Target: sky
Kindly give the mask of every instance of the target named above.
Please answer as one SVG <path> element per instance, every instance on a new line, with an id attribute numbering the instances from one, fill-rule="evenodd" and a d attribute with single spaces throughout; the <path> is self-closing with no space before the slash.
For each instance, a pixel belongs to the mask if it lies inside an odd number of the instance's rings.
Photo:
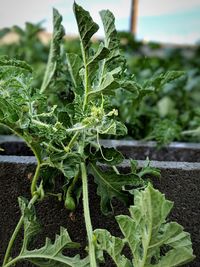
<path id="1" fill-rule="evenodd" d="M 200 0 L 139 0 L 137 31 L 137 38 L 149 41 L 159 41 L 167 43 L 185 43 L 192 44 L 200 40 Z M 66 34 L 77 35 L 77 29 L 72 9 L 73 0 L 1 0 L 0 19 L 0 28 L 7 27 L 14 25 L 18 25 L 23 27 L 26 21 L 36 23 L 45 19 L 43 25 L 50 33 L 52 30 L 52 7 L 56 7 L 63 16 L 63 24 L 66 30 Z M 98 33 L 99 36 L 103 36 L 103 31 L 102 26 L 98 12 L 103 9 L 110 9 L 114 14 L 116 18 L 116 26 L 118 30 L 129 30 L 130 10 L 131 0 L 75 0 L 81 5 L 90 12 L 93 18 L 101 27 Z"/>

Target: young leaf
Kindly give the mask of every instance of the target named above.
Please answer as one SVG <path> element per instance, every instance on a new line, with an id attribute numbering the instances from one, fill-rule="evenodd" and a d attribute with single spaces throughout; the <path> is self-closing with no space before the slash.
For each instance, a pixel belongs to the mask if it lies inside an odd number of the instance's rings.
<path id="1" fill-rule="evenodd" d="M 183 227 L 175 222 L 166 222 L 167 217 L 172 208 L 173 204 L 171 201 L 166 200 L 164 195 L 150 185 L 143 191 L 136 191 L 134 202 L 135 205 L 130 207 L 130 212 L 131 216 L 121 215 L 117 216 L 116 219 L 125 238 L 124 241 L 128 243 L 133 257 L 131 266 L 144 267 L 176 267 L 187 263 L 194 259 L 191 241 L 189 234 L 183 231 Z M 118 267 L 121 267 L 121 262 L 116 260 L 116 256 L 110 253 L 115 247 L 115 238 L 111 237 L 105 230 L 96 230 L 95 232 L 99 248 L 103 247 L 104 250 L 108 252 L 115 262 Z M 105 242 L 109 243 L 109 247 L 105 246 Z M 118 257 L 120 259 L 119 254 Z"/>
<path id="2" fill-rule="evenodd" d="M 52 37 L 50 49 L 48 61 L 47 65 L 46 70 L 41 88 L 41 90 L 39 91 L 43 92 L 46 90 L 50 83 L 53 77 L 57 67 L 57 64 L 60 58 L 60 47 L 61 41 L 64 35 L 64 29 L 61 23 L 62 21 L 62 17 L 56 9 L 54 7 L 53 12 L 53 37 Z"/>
<path id="3" fill-rule="evenodd" d="M 80 36 L 80 38 L 83 48 L 85 52 L 88 52 L 90 40 L 93 35 L 98 31 L 99 27 L 93 20 L 88 11 L 85 10 L 80 6 L 74 2 L 73 8 L 75 16 L 77 23 Z"/>
<path id="4" fill-rule="evenodd" d="M 104 214 L 107 214 L 112 210 L 112 206 L 111 201 L 114 196 L 123 202 L 127 203 L 129 198 L 128 197 L 128 192 L 123 191 L 123 187 L 127 185 L 134 186 L 139 186 L 143 185 L 143 181 L 135 174 L 117 174 L 113 171 L 107 171 L 105 172 L 103 171 L 93 163 L 90 163 L 90 173 L 94 176 L 94 180 L 95 182 L 98 186 L 97 190 L 97 194 L 101 197 L 101 209 Z"/>
<path id="5" fill-rule="evenodd" d="M 109 59 L 112 59 L 119 56 L 120 55 L 119 46 L 119 40 L 117 36 L 117 32 L 115 26 L 115 19 L 113 13 L 108 10 L 102 10 L 100 13 L 101 18 L 103 23 L 105 34 L 105 47 L 106 47 L 110 50 L 110 54 Z"/>

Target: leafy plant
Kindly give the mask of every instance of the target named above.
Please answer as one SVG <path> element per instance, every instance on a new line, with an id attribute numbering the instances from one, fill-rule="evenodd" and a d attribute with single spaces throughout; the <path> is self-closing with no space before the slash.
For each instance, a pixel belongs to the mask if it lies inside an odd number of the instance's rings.
<path id="1" fill-rule="evenodd" d="M 24 62 L 4 57 L 0 59 L 0 122 L 8 127 L 18 135 L 22 137 L 33 152 L 37 160 L 37 168 L 31 182 L 31 190 L 32 198 L 29 202 L 23 198 L 18 198 L 21 210 L 21 217 L 9 242 L 2 267 L 9 267 L 22 260 L 27 260 L 38 266 L 89 266 L 96 267 L 102 259 L 102 252 L 104 248 L 95 243 L 96 236 L 91 223 L 88 188 L 88 174 L 92 174 L 97 185 L 97 193 L 101 199 L 101 210 L 105 215 L 112 211 L 112 199 L 117 198 L 128 206 L 132 199 L 132 195 L 136 188 L 144 188 L 147 183 L 143 177 L 153 173 L 158 176 L 159 172 L 147 164 L 142 170 L 138 171 L 135 162 L 131 160 L 131 172 L 127 174 L 120 173 L 116 165 L 120 164 L 124 159 L 122 154 L 114 149 L 105 148 L 100 145 L 100 137 L 105 135 L 122 136 L 127 133 L 126 127 L 120 120 L 116 109 L 111 100 L 117 93 L 128 92 L 133 99 L 137 98 L 149 92 L 149 85 L 143 88 L 135 81 L 134 77 L 127 72 L 126 61 L 121 55 L 115 27 L 113 14 L 108 10 L 100 12 L 105 32 L 105 41 L 100 43 L 97 49 L 92 46 L 91 39 L 98 29 L 98 25 L 94 22 L 89 13 L 74 2 L 74 11 L 79 31 L 82 56 L 70 53 L 63 57 L 61 47 L 62 37 L 64 32 L 61 23 L 62 19 L 57 10 L 53 10 L 54 18 L 54 30 L 46 72 L 40 90 L 33 87 L 31 67 Z M 78 255 L 71 257 L 65 256 L 63 252 L 64 248 L 75 248 L 79 245 L 72 242 L 66 229 L 61 228 L 60 235 L 56 236 L 54 244 L 47 238 L 45 245 L 38 249 L 30 249 L 31 240 L 38 232 L 39 226 L 34 209 L 34 204 L 50 195 L 52 192 L 62 194 L 63 203 L 67 209 L 74 211 L 82 192 L 85 224 L 87 232 L 88 246 L 88 256 L 83 259 Z M 13 258 L 9 257 L 15 240 L 22 226 L 24 230 L 24 238 L 19 255 Z M 52 95 L 61 85 L 66 89 L 66 100 L 60 104 Z M 64 183 L 56 192 L 53 187 L 56 173 L 64 175 Z M 137 239 L 138 231 L 145 231 L 146 226 L 141 224 L 139 229 L 132 232 L 132 225 L 128 228 L 132 233 L 132 238 Z M 191 245 L 188 240 L 188 248 L 191 252 L 185 257 L 188 261 L 193 259 Z M 63 70 L 67 71 L 66 75 L 69 86 L 64 86 Z M 164 222 L 162 216 L 155 211 L 152 215 Z M 151 204 L 149 198 L 145 204 L 146 210 Z M 176 250 L 176 257 L 180 257 L 182 250 Z M 103 173 L 101 164 L 109 170 Z M 157 256 L 157 247 L 156 251 L 152 250 Z M 159 84 L 163 79 L 158 79 Z"/>
<path id="2" fill-rule="evenodd" d="M 154 189 L 150 184 L 144 191 L 135 191 L 134 206 L 131 206 L 129 210 L 131 216 L 123 215 L 116 216 L 116 219 L 124 236 L 124 239 L 112 236 L 107 230 L 97 229 L 95 232 L 99 248 L 105 250 L 112 258 L 118 267 L 126 266 L 151 267 L 166 266 L 164 267 L 179 266 L 186 263 L 193 257 L 193 253 L 191 249 L 191 241 L 188 233 L 184 232 L 182 226 L 175 222 L 167 222 L 166 220 L 168 215 L 172 208 L 173 203 L 165 199 L 165 197 L 159 191 Z M 123 255 L 122 250 L 127 243 L 130 248 L 133 259 L 129 260 Z"/>

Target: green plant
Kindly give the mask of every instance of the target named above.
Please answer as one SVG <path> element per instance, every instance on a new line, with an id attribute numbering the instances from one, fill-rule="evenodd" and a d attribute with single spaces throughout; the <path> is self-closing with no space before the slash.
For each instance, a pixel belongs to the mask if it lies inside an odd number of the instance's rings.
<path id="1" fill-rule="evenodd" d="M 132 98 L 137 98 L 149 92 L 135 81 L 133 76 L 127 73 L 125 60 L 121 55 L 112 13 L 107 10 L 100 13 L 104 25 L 105 35 L 105 41 L 100 44 L 97 50 L 93 49 L 91 38 L 98 29 L 98 25 L 93 21 L 88 12 L 74 2 L 74 11 L 79 31 L 82 57 L 75 54 L 68 54 L 64 57 L 59 45 L 63 35 L 62 19 L 58 11 L 54 9 L 54 32 L 50 50 L 49 58 L 42 86 L 40 90 L 33 88 L 31 67 L 24 62 L 4 57 L 0 59 L 0 121 L 18 135 L 22 137 L 33 152 L 37 160 L 37 167 L 31 183 L 31 191 L 32 197 L 30 201 L 20 197 L 19 204 L 21 211 L 21 217 L 10 239 L 4 258 L 3 267 L 13 266 L 21 260 L 26 260 L 38 266 L 72 266 L 87 266 L 96 267 L 103 259 L 103 250 L 108 250 L 101 242 L 102 237 L 101 230 L 93 231 L 90 214 L 88 186 L 88 174 L 92 174 L 97 185 L 97 193 L 101 199 L 101 211 L 105 214 L 112 212 L 112 199 L 116 198 L 128 205 L 132 201 L 135 188 L 140 188 L 135 197 L 135 209 L 137 218 L 141 220 L 141 224 L 137 226 L 132 223 L 126 227 L 125 231 L 131 231 L 131 249 L 135 247 L 140 250 L 141 245 L 139 240 L 144 240 L 144 255 L 141 262 L 137 263 L 138 254 L 133 253 L 133 263 L 135 267 L 144 266 L 159 266 L 160 255 L 160 245 L 149 251 L 150 238 L 149 231 L 153 233 L 153 242 L 158 239 L 173 236 L 177 238 L 177 244 L 172 245 L 169 243 L 171 253 L 180 259 L 184 252 L 188 253 L 178 261 L 173 262 L 173 266 L 177 266 L 193 259 L 190 237 L 178 224 L 164 224 L 168 212 L 172 206 L 171 202 L 166 201 L 149 186 L 143 192 L 143 188 L 147 185 L 146 175 L 159 175 L 159 171 L 147 165 L 141 170 L 137 170 L 135 161 L 131 161 L 131 171 L 127 174 L 121 173 L 116 166 L 124 160 L 123 155 L 115 149 L 102 147 L 100 143 L 100 138 L 106 135 L 119 136 L 125 135 L 127 131 L 125 126 L 119 119 L 117 110 L 113 106 L 111 99 L 117 92 L 128 91 Z M 80 192 L 82 192 L 84 214 L 88 243 L 88 256 L 82 259 L 77 255 L 73 257 L 65 256 L 64 249 L 76 248 L 80 246 L 71 240 L 66 229 L 61 227 L 60 234 L 56 236 L 54 243 L 47 239 L 45 245 L 38 249 L 31 249 L 29 245 L 40 229 L 34 208 L 35 204 L 53 193 L 62 194 L 63 203 L 67 209 L 74 210 L 79 202 Z M 63 82 L 63 67 L 69 73 L 65 74 L 69 79 L 69 86 L 66 86 L 66 100 L 60 104 L 52 95 Z M 24 230 L 24 237 L 19 255 L 13 258 L 11 256 L 11 250 L 22 226 Z M 64 178 L 64 184 L 57 193 L 52 187 L 57 173 L 62 174 Z M 143 209 L 151 213 L 141 214 L 139 200 L 144 195 L 144 203 L 141 203 Z M 117 246 L 110 256 L 116 258 L 121 257 Z M 115 259 L 117 266 L 132 266 L 128 258 L 125 265 L 119 265 L 120 259 Z M 146 215 L 156 218 L 147 223 Z M 104 172 L 99 164 L 105 165 L 108 171 Z M 147 225 L 149 229 L 146 240 L 144 236 Z M 117 239 L 121 249 L 124 241 Z M 179 230 L 174 233 L 172 225 Z M 150 260 L 151 252 L 155 263 Z M 152 228 L 157 227 L 157 231 L 152 232 Z M 160 225 L 157 225 L 156 219 L 160 220 Z M 158 200 L 161 207 L 156 207 Z M 118 221 L 125 217 L 119 216 Z M 108 237 L 105 242 L 110 242 Z M 171 267 L 170 263 L 165 265 Z M 163 241 L 163 245 L 168 244 Z"/>
<path id="2" fill-rule="evenodd" d="M 134 72 L 137 79 L 143 86 L 154 80 L 153 85 L 155 93 L 145 96 L 139 104 L 132 99 L 128 98 L 123 103 L 119 97 L 120 109 L 120 115 L 122 120 L 126 125 L 128 129 L 128 135 L 135 139 L 156 140 L 159 145 L 166 145 L 173 141 L 184 141 L 197 142 L 200 140 L 198 134 L 185 134 L 185 131 L 196 129 L 199 125 L 199 121 L 200 117 L 198 112 L 200 103 L 199 92 L 200 88 L 199 83 L 200 78 L 198 54 L 199 53 L 198 46 L 189 47 L 185 46 L 177 47 L 175 46 L 171 48 L 164 44 L 155 51 L 146 44 L 141 45 L 137 53 L 133 50 L 131 51 L 131 43 L 127 55 L 127 59 L 130 72 Z M 182 70 L 185 74 L 177 78 L 172 82 L 161 79 L 162 83 L 157 83 L 162 76 L 168 73 L 172 76 L 173 73 L 177 74 L 177 70 L 180 75 Z M 123 94 L 122 99 L 125 99 Z M 166 78 L 170 76 L 168 74 Z"/>

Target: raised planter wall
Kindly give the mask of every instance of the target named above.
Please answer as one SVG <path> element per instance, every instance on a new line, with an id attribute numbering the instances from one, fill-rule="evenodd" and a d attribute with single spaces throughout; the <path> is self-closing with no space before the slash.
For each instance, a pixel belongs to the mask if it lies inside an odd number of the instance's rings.
<path id="1" fill-rule="evenodd" d="M 104 145 L 109 146 L 116 147 L 124 153 L 129 158 L 139 159 L 148 157 L 151 159 L 160 159 L 164 160 L 167 157 L 169 161 L 159 161 L 153 160 L 151 164 L 161 170 L 161 179 L 153 179 L 153 185 L 165 194 L 167 198 L 175 202 L 175 204 L 171 218 L 184 226 L 185 230 L 191 233 L 194 251 L 197 257 L 193 263 L 185 265 L 188 267 L 200 267 L 200 194 L 200 148 L 198 144 L 194 145 L 173 144 L 167 148 L 162 152 L 156 150 L 152 142 L 151 145 L 139 142 L 139 149 L 136 142 L 128 141 L 103 141 Z M 4 253 L 11 234 L 15 227 L 20 215 L 17 201 L 17 197 L 21 195 L 29 198 L 30 185 L 29 174 L 34 172 L 36 162 L 34 156 L 12 156 L 2 155 L 0 158 L 0 236 L 1 243 L 0 248 L 0 265 L 1 265 Z M 43 245 L 45 236 L 48 236 L 54 240 L 55 233 L 59 233 L 59 226 L 65 226 L 73 237 L 73 241 L 79 241 L 84 247 L 86 235 L 84 221 L 82 215 L 82 205 L 80 205 L 75 213 L 75 218 L 71 218 L 68 211 L 63 207 L 63 203 L 59 202 L 55 199 L 49 198 L 37 205 L 37 212 L 43 227 L 43 231 L 40 237 L 36 242 L 37 245 Z M 99 199 L 95 194 L 96 187 L 91 176 L 89 188 L 90 188 L 91 210 L 92 221 L 95 228 L 106 228 L 110 230 L 112 234 L 116 235 L 120 234 L 117 223 L 113 222 L 113 218 L 100 215 L 99 206 Z M 5 139 L 0 142 L 0 147 L 7 146 L 7 148 L 12 147 L 13 154 L 17 150 L 22 152 L 22 147 L 25 148 L 24 143 L 20 142 L 16 139 L 14 141 L 10 136 L 10 140 Z M 116 215 L 127 211 L 121 203 L 113 202 L 116 207 Z M 129 169 L 127 160 L 119 167 L 127 172 Z M 28 267 L 33 265 L 26 263 L 20 263 L 15 267 Z M 109 267 L 115 266 L 109 259 L 104 266 Z M 183 162 L 176 162 L 179 154 Z M 145 161 L 139 160 L 139 166 L 143 166 Z M 197 162 L 190 162 L 195 158 Z M 69 252 L 72 256 L 74 251 Z M 168 156 L 164 155 L 168 152 Z M 79 251 L 83 255 L 83 251 Z M 14 253 L 18 252 L 15 249 Z"/>

